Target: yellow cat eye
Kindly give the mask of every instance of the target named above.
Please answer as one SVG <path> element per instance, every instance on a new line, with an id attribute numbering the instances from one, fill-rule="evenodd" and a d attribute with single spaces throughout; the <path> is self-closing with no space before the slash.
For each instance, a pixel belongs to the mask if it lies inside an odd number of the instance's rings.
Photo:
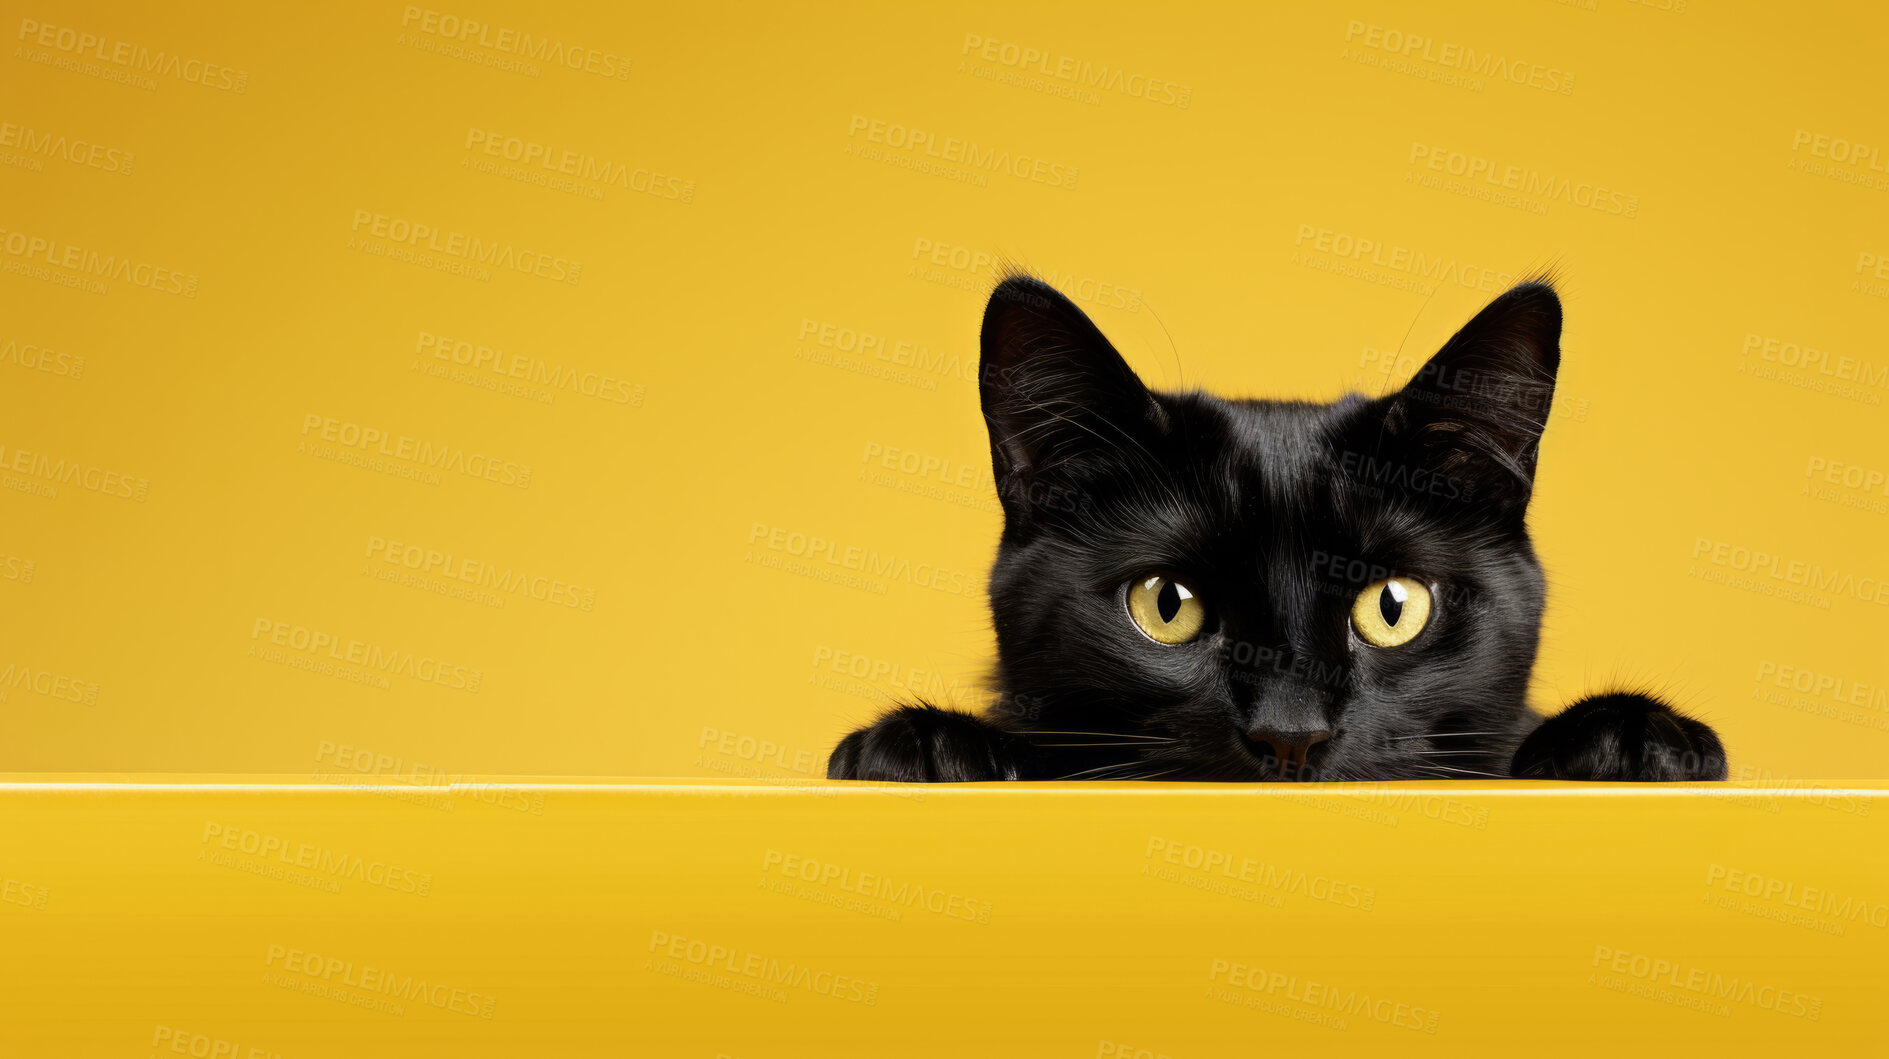
<path id="1" fill-rule="evenodd" d="M 1159 643 L 1175 645 L 1190 641 L 1197 636 L 1205 624 L 1207 610 L 1193 591 L 1179 582 L 1156 574 L 1129 582 L 1127 590 L 1127 603 L 1130 616 L 1142 632 Z"/>
<path id="2" fill-rule="evenodd" d="M 1426 626 L 1431 612 L 1431 595 L 1427 587 L 1418 581 L 1407 577 L 1394 577 L 1369 584 L 1356 598 L 1351 611 L 1352 622 L 1360 637 L 1373 646 L 1394 647 L 1409 642 Z"/>

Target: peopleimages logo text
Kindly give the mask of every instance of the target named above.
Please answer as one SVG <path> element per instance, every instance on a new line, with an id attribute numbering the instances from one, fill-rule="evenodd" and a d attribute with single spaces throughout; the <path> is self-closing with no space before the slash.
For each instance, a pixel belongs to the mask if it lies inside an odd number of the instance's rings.
<path id="1" fill-rule="evenodd" d="M 973 141 L 895 122 L 854 114 L 849 123 L 848 138 L 863 137 L 867 142 L 990 173 L 1001 173 L 1055 188 L 1074 190 L 1080 170 L 1031 155 L 983 145 Z"/>
<path id="2" fill-rule="evenodd" d="M 625 80 L 629 76 L 630 60 L 620 55 L 506 27 L 501 27 L 414 5 L 405 5 L 402 12 L 401 25 L 404 29 L 463 45 L 480 47 L 496 52 L 560 66 L 608 79 Z"/>
<path id="3" fill-rule="evenodd" d="M 203 87 L 240 94 L 245 92 L 249 75 L 247 71 L 163 50 L 154 50 L 144 45 L 98 33 L 22 18 L 16 40 L 71 56 L 98 61 L 124 70 L 172 78 Z"/>
<path id="4" fill-rule="evenodd" d="M 436 471 L 450 471 L 476 478 L 522 489 L 530 485 L 532 466 L 444 444 L 439 444 L 375 427 L 311 412 L 304 415 L 301 435 L 347 448 L 409 462 Z"/>
<path id="5" fill-rule="evenodd" d="M 580 262 L 540 251 L 491 240 L 365 209 L 355 209 L 350 230 L 360 235 L 484 266 L 494 267 L 574 285 L 578 283 L 583 268 Z"/>
<path id="6" fill-rule="evenodd" d="M 1422 61 L 1442 68 L 1530 87 L 1557 94 L 1572 94 L 1575 80 L 1574 73 L 1527 60 L 1456 43 L 1356 20 L 1348 20 L 1345 41 L 1411 61 Z"/>

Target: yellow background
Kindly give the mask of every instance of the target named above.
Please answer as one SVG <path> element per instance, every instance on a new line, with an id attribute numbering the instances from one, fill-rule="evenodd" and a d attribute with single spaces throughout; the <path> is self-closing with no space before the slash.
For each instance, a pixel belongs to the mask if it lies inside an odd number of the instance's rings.
<path id="1" fill-rule="evenodd" d="M 1823 483 L 1811 466 L 1887 471 L 1882 382 L 1783 373 L 1765 338 L 1884 366 L 1889 279 L 1862 262 L 1889 256 L 1889 162 L 1846 145 L 1889 145 L 1879 103 L 1882 20 L 1866 7 L 1667 2 L 1297 5 L 1188 10 L 1132 5 L 818 8 L 457 3 L 433 12 L 557 42 L 598 68 L 575 69 L 445 37 L 447 22 L 391 2 L 292 12 L 253 5 L 4 4 L 0 119 L 32 134 L 0 157 L 0 463 L 0 671 L 0 767 L 8 770 L 816 776 L 833 741 L 906 687 L 972 705 L 992 653 L 981 583 L 999 532 L 970 366 L 991 260 L 1014 261 L 1064 281 L 1149 382 L 1243 395 L 1321 397 L 1397 384 L 1511 275 L 1552 263 L 1565 279 L 1566 357 L 1531 522 L 1553 586 L 1533 701 L 1544 709 L 1614 680 L 1654 685 L 1717 725 L 1744 777 L 1790 783 L 1885 772 L 1884 492 Z M 523 488 L 446 470 L 435 485 L 322 457 L 311 414 L 531 469 Z M 360 210 L 578 263 L 575 284 L 496 267 L 483 280 L 389 257 Z M 504 590 L 460 599 L 369 552 L 376 538 L 557 582 L 580 608 Z M 442 378 L 427 333 L 486 346 L 560 372 L 617 379 L 620 402 L 528 383 L 552 398 L 496 390 L 496 371 Z M 275 622 L 445 666 L 445 682 L 293 668 Z M 875 121 L 1046 163 L 956 179 L 904 165 L 925 155 L 874 142 Z M 14 234 L 195 277 L 188 297 L 14 253 Z M 607 181 L 514 179 L 469 142 L 484 136 L 589 156 Z M 184 60 L 125 82 L 123 65 L 72 53 L 45 25 Z M 1091 89 L 1005 63 L 1005 43 L 1134 77 Z M 145 482 L 142 501 L 44 477 L 39 457 Z M 1567 195 L 1448 184 L 1456 154 Z M 1360 240 L 1445 266 L 1438 279 L 1339 255 Z M 1797 603 L 1769 573 L 1814 568 L 1836 585 Z M 885 339 L 850 359 L 819 342 L 825 326 Z M 791 555 L 815 536 L 885 574 Z M 1597 185 L 1634 204 L 1631 218 L 1577 202 Z M 1462 68 L 1468 52 L 1498 56 L 1522 83 Z M 1780 557 L 1755 574 L 1733 548 Z"/>

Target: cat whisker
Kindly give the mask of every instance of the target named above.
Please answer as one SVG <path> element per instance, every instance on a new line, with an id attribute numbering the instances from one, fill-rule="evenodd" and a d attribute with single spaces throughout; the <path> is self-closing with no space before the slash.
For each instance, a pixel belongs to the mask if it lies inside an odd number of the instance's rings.
<path id="1" fill-rule="evenodd" d="M 1172 738 L 1130 733 L 1030 729 L 1021 732 L 1025 735 L 1050 735 L 1089 736 L 1101 738 L 1155 742 L 1173 742 Z"/>
<path id="2" fill-rule="evenodd" d="M 1175 774 L 1182 769 L 1176 768 L 1148 774 L 1131 776 L 1111 777 L 1114 781 L 1148 781 Z"/>
<path id="3" fill-rule="evenodd" d="M 1457 775 L 1479 778 L 1506 779 L 1510 777 L 1500 774 L 1479 770 L 1473 770 L 1461 769 L 1439 764 L 1418 765 L 1418 767 L 1427 770 L 1445 772 Z"/>
<path id="4" fill-rule="evenodd" d="M 1119 777 L 1094 776 L 1093 774 L 1118 769 L 1129 769 L 1146 766 L 1147 762 L 1137 761 L 1128 761 L 1108 764 L 1057 777 L 1058 780 L 1072 780 L 1086 776 L 1096 779 L 1110 779 Z"/>

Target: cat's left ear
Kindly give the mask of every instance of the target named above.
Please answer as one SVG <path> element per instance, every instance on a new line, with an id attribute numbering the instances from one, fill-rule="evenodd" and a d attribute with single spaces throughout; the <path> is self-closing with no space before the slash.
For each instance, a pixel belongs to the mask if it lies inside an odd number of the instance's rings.
<path id="1" fill-rule="evenodd" d="M 1465 325 L 1429 360 L 1393 400 L 1384 420 L 1385 436 L 1403 460 L 1429 471 L 1434 479 L 1455 484 L 1504 516 L 1519 520 L 1532 492 L 1539 441 L 1550 413 L 1558 365 L 1562 315 L 1559 299 L 1547 281 L 1524 282 L 1499 296 Z"/>
<path id="2" fill-rule="evenodd" d="M 1027 521 L 1034 508 L 1065 507 L 1071 496 L 1058 485 L 1097 463 L 1116 462 L 1142 450 L 1147 431 L 1161 419 L 1161 411 L 1145 386 L 1088 316 L 1054 288 L 1029 276 L 1010 276 L 991 295 L 982 324 L 980 376 L 982 406 L 990 437 L 994 479 L 1008 518 Z"/>

